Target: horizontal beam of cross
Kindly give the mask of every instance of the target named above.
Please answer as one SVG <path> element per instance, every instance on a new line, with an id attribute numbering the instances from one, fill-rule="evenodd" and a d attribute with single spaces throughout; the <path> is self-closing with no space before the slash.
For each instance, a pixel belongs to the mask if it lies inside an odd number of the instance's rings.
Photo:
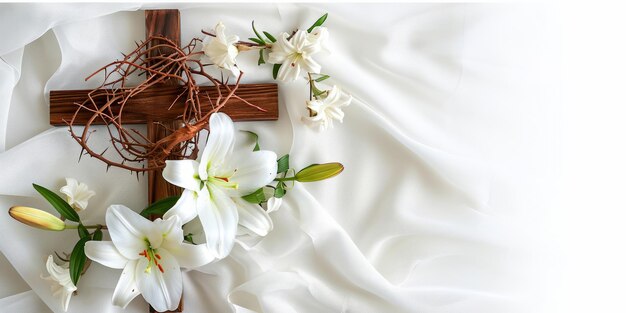
<path id="1" fill-rule="evenodd" d="M 185 97 L 177 97 L 182 91 L 181 87 L 175 86 L 160 86 L 145 90 L 138 96 L 131 98 L 126 102 L 122 119 L 122 124 L 144 124 L 149 120 L 173 120 L 181 116 L 183 112 Z M 252 121 L 257 120 L 278 120 L 278 89 L 276 84 L 245 84 L 238 87 L 236 94 L 245 101 L 233 97 L 220 111 L 226 113 L 234 120 Z M 90 90 L 52 90 L 50 94 L 50 124 L 57 126 L 66 125 L 73 117 L 77 109 L 77 103 L 82 103 L 87 97 Z M 211 110 L 211 101 L 206 97 L 207 93 L 213 101 L 219 96 L 215 86 L 202 86 L 200 90 L 202 112 L 207 112 Z M 92 112 L 82 109 L 74 120 L 74 125 L 83 125 L 93 116 Z M 155 110 L 155 104 L 168 104 L 175 103 L 168 109 Z M 97 97 L 95 102 L 98 107 L 104 105 L 107 97 Z M 119 104 L 113 104 L 111 108 L 114 114 L 119 113 Z M 261 108 L 265 111 L 252 108 L 246 101 Z M 96 119 L 93 124 L 105 124 L 103 120 Z M 227 94 L 224 87 L 221 94 Z"/>

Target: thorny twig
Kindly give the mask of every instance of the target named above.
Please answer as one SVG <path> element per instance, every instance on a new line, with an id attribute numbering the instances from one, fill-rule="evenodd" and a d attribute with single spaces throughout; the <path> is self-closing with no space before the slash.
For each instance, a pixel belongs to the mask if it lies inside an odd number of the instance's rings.
<path id="1" fill-rule="evenodd" d="M 138 43 L 136 49 L 124 55 L 123 59 L 109 63 L 88 76 L 86 81 L 99 74 L 104 74 L 104 81 L 101 86 L 91 91 L 82 103 L 77 103 L 77 108 L 71 120 L 67 122 L 71 135 L 82 147 L 81 153 L 87 154 L 100 160 L 107 164 L 107 169 L 112 166 L 138 173 L 164 168 L 166 159 L 172 158 L 179 159 L 197 156 L 199 132 L 208 127 L 209 116 L 223 108 L 232 99 L 243 100 L 236 94 L 243 72 L 238 78 L 235 86 L 229 86 L 228 82 L 214 77 L 205 71 L 204 66 L 199 57 L 203 52 L 194 52 L 201 39 L 194 38 L 182 48 L 168 38 L 153 36 L 142 42 Z M 148 136 L 135 129 L 127 129 L 122 123 L 126 104 L 130 99 L 139 95 L 143 92 L 160 84 L 175 81 L 183 90 L 175 99 L 173 103 L 155 103 L 155 110 L 168 110 L 179 100 L 184 99 L 183 114 L 179 117 L 183 127 L 170 131 L 169 135 L 156 141 L 151 141 Z M 96 122 L 105 123 L 111 145 L 102 152 L 97 152 L 88 139 Z M 205 78 L 216 88 L 218 95 L 217 99 L 211 99 L 207 93 L 200 94 L 196 80 L 199 76 Z M 91 116 L 82 130 L 78 130 L 76 119 L 79 113 L 89 112 Z M 127 87 L 132 74 L 146 75 L 146 80 L 134 87 Z M 210 103 L 209 110 L 202 111 L 201 106 L 202 101 Z M 244 103 L 256 109 L 263 109 L 244 100 Z M 108 151 L 114 152 L 115 156 L 104 155 Z M 154 123 L 164 128 L 164 124 Z"/>

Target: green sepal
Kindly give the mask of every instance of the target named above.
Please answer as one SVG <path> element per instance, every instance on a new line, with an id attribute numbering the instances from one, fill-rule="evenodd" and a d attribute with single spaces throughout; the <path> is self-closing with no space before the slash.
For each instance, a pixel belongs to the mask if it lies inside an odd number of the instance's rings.
<path id="1" fill-rule="evenodd" d="M 188 235 L 184 235 L 184 241 L 186 241 L 190 243 L 195 245 L 195 243 L 194 243 L 192 234 L 186 234 Z"/>
<path id="2" fill-rule="evenodd" d="M 315 82 L 321 82 L 331 77 L 328 75 L 324 75 L 320 77 L 316 79 L 315 78 Z"/>
<path id="3" fill-rule="evenodd" d="M 69 266 L 70 276 L 73 283 L 76 286 L 79 280 L 81 274 L 84 268 L 86 257 L 84 250 L 85 243 L 91 239 L 88 237 L 84 237 L 79 240 L 74 247 L 71 254 Z"/>
<path id="4" fill-rule="evenodd" d="M 307 30 L 308 33 L 312 33 L 311 32 L 315 27 L 320 26 L 324 23 L 328 16 L 328 13 L 327 13 L 323 15 L 308 29 Z"/>
<path id="5" fill-rule="evenodd" d="M 80 222 L 80 218 L 76 211 L 64 200 L 59 196 L 55 193 L 42 186 L 32 183 L 34 189 L 44 197 L 60 214 L 68 220 L 76 222 Z"/>
<path id="6" fill-rule="evenodd" d="M 180 197 L 181 196 L 172 196 L 157 201 L 150 205 L 140 212 L 140 215 L 148 219 L 150 215 L 157 215 L 161 216 L 163 215 L 176 204 Z"/>
<path id="7" fill-rule="evenodd" d="M 284 182 L 279 182 L 275 190 L 274 195 L 275 198 L 282 198 L 286 193 L 285 186 Z"/>
<path id="8" fill-rule="evenodd" d="M 93 240 L 96 241 L 101 241 L 103 238 L 103 234 L 102 230 L 98 228 L 94 233 L 93 236 Z"/>
<path id="9" fill-rule="evenodd" d="M 277 173 L 281 173 L 286 172 L 289 168 L 289 154 L 286 154 L 277 160 Z"/>
<path id="10" fill-rule="evenodd" d="M 258 65 L 261 65 L 266 63 L 263 56 L 263 50 L 265 49 L 261 49 L 260 48 L 259 53 Z"/>
<path id="11" fill-rule="evenodd" d="M 89 232 L 85 226 L 81 224 L 79 224 L 77 228 L 80 238 L 83 238 L 91 236 Z"/>

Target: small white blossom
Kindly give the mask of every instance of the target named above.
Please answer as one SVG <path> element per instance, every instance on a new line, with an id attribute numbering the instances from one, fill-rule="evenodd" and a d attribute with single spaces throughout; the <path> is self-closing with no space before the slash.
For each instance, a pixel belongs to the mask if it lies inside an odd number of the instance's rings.
<path id="1" fill-rule="evenodd" d="M 47 259 L 46 268 L 49 276 L 45 277 L 41 275 L 42 279 L 48 280 L 53 282 L 51 288 L 54 297 L 60 297 L 64 311 L 68 310 L 70 300 L 72 295 L 78 288 L 72 282 L 69 271 L 69 263 L 66 262 L 60 266 L 55 263 L 51 254 Z"/>
<path id="2" fill-rule="evenodd" d="M 89 189 L 85 183 L 79 183 L 76 179 L 72 178 L 66 178 L 66 185 L 59 190 L 59 191 L 67 196 L 67 202 L 77 211 L 81 211 L 86 209 L 88 204 L 88 200 L 95 195 L 95 192 Z"/>
<path id="3" fill-rule="evenodd" d="M 305 31 L 299 30 L 289 39 L 289 34 L 283 33 L 277 38 L 277 42 L 272 45 L 272 50 L 269 54 L 268 62 L 275 64 L 282 64 L 277 75 L 277 79 L 283 81 L 294 81 L 300 76 L 301 72 L 319 73 L 321 69 L 320 65 L 312 59 L 312 56 L 321 49 L 321 37 L 308 37 L 312 35 Z M 308 39 L 311 38 L 313 42 Z"/>
<path id="4" fill-rule="evenodd" d="M 312 126 L 318 127 L 322 131 L 333 127 L 333 120 L 338 120 L 339 122 L 343 122 L 344 113 L 341 108 L 349 105 L 352 100 L 352 96 L 342 97 L 342 92 L 339 87 L 335 85 L 329 92 L 326 98 L 319 100 L 307 101 L 307 106 L 312 112 L 314 116 L 302 118 L 304 122 Z"/>
<path id="5" fill-rule="evenodd" d="M 282 204 L 282 198 L 278 198 L 272 197 L 267 202 L 267 211 L 265 212 L 269 213 L 274 212 L 278 210 Z"/>
<path id="6" fill-rule="evenodd" d="M 238 77 L 240 73 L 235 60 L 239 52 L 235 44 L 239 41 L 239 37 L 234 35 L 226 36 L 224 23 L 219 22 L 215 28 L 215 37 L 207 36 L 203 41 L 203 52 L 210 62 L 221 68 L 228 70 L 236 77 Z"/>
<path id="7" fill-rule="evenodd" d="M 325 27 L 318 26 L 318 27 L 313 28 L 311 32 L 307 36 L 307 40 L 311 45 L 315 45 L 319 46 L 320 50 L 327 52 L 330 52 L 330 49 L 328 47 L 328 41 L 329 33 L 327 28 Z"/>

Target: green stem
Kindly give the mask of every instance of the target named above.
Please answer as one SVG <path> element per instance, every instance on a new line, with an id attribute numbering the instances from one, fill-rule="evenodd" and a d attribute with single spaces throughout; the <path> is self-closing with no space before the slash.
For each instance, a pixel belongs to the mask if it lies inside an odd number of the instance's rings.
<path id="1" fill-rule="evenodd" d="M 313 83 L 314 85 L 311 74 L 310 72 L 307 73 L 308 75 L 310 87 L 309 90 L 310 94 L 309 101 L 312 101 L 313 95 Z"/>
<path id="2" fill-rule="evenodd" d="M 104 230 L 108 230 L 107 226 L 99 224 L 95 224 L 97 225 L 82 225 L 87 229 L 97 229 L 99 228 Z M 78 225 L 72 225 L 66 224 L 65 229 L 77 229 L 78 227 Z"/>
<path id="3" fill-rule="evenodd" d="M 294 175 L 293 177 L 277 178 L 274 179 L 274 181 L 292 181 L 296 180 L 296 178 Z"/>

